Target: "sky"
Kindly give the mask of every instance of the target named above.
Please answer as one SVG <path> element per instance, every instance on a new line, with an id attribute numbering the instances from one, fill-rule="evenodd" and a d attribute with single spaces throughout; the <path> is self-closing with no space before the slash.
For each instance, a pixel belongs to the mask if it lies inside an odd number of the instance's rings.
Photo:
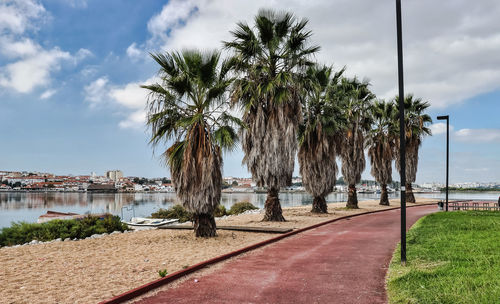
<path id="1" fill-rule="evenodd" d="M 397 94 L 397 70 L 395 0 L 297 0 L 289 1 L 257 0 L 172 0 L 168 1 L 148 0 L 137 1 L 99 0 L 0 0 L 0 170 L 52 172 L 58 174 L 104 174 L 106 170 L 119 169 L 127 176 L 157 177 L 170 175 L 160 157 L 164 147 L 152 148 L 148 143 L 149 134 L 144 122 L 147 92 L 138 85 L 154 82 L 158 67 L 147 54 L 194 48 L 208 50 L 221 48 L 223 42 L 231 39 L 230 32 L 238 21 L 253 23 L 253 18 L 260 8 L 291 11 L 299 18 L 309 18 L 308 28 L 313 32 L 312 42 L 322 47 L 315 59 L 336 69 L 346 66 L 348 75 L 370 80 L 372 90 L 378 98 L 389 99 Z M 461 0 L 402 0 L 405 77 L 405 91 L 431 103 L 428 113 L 433 119 L 433 136 L 425 138 L 421 147 L 417 183 L 445 181 L 446 127 L 434 118 L 438 115 L 450 115 L 450 182 L 500 182 L 500 17 L 500 3 L 496 0 L 471 1 Z M 240 164 L 244 153 L 238 150 L 224 155 L 224 175 L 245 177 L 251 174 Z M 372 179 L 368 165 L 362 178 Z M 400 179 L 394 171 L 394 180 Z"/>

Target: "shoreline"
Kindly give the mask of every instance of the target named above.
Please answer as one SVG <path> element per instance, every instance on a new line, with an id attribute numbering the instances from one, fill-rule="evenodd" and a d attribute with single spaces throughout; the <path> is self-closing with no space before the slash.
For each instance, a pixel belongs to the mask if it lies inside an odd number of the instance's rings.
<path id="1" fill-rule="evenodd" d="M 113 191 L 101 190 L 97 191 L 75 190 L 27 190 L 23 189 L 17 190 L 12 190 L 0 190 L 0 193 L 70 193 L 103 194 L 135 194 L 139 193 L 144 194 L 167 193 L 175 194 L 175 191 Z M 264 190 L 240 191 L 222 190 L 221 193 L 234 194 L 265 194 L 268 192 Z M 500 193 L 500 189 L 468 190 L 465 189 L 461 190 L 450 190 L 450 192 L 455 192 L 460 193 L 467 192 L 487 192 Z M 433 194 L 444 193 L 447 191 L 416 190 L 418 191 L 413 191 L 414 194 Z M 309 192 L 303 190 L 280 190 L 279 193 L 294 193 L 305 194 Z M 356 192 L 359 194 L 379 194 L 374 191 L 370 191 L 366 192 L 361 190 Z M 347 193 L 347 191 L 334 191 L 330 193 Z M 399 192 L 399 190 L 395 191 L 389 193 L 389 194 Z"/>
<path id="2" fill-rule="evenodd" d="M 272 238 L 273 234 L 218 230 L 218 236 L 210 239 L 197 239 L 191 230 L 144 230 L 138 232 L 109 235 L 96 239 L 90 239 L 25 246 L 0 248 L 0 263 L 4 266 L 0 270 L 0 283 L 3 287 L 0 293 L 0 297 L 8 302 L 23 303 L 40 303 L 49 302 L 82 303 L 97 302 L 105 300 L 159 278 L 158 270 L 165 269 L 171 273 L 232 251 Z M 329 213 L 318 215 L 309 213 L 311 206 L 289 207 L 282 208 L 287 222 L 261 222 L 263 213 L 250 213 L 218 219 L 217 225 L 231 225 L 288 228 L 298 229 L 346 215 L 397 207 L 399 200 L 391 200 L 391 206 L 378 206 L 378 200 L 363 201 L 359 203 L 360 209 L 346 211 L 344 203 L 329 203 Z M 437 202 L 432 199 L 417 199 L 417 203 Z"/>

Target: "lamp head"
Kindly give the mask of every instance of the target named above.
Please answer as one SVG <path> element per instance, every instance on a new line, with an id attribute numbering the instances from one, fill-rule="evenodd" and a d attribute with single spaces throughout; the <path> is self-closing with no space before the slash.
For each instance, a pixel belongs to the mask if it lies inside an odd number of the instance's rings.
<path id="1" fill-rule="evenodd" d="M 449 115 L 446 115 L 442 116 L 437 116 L 437 120 L 448 120 L 449 119 Z"/>

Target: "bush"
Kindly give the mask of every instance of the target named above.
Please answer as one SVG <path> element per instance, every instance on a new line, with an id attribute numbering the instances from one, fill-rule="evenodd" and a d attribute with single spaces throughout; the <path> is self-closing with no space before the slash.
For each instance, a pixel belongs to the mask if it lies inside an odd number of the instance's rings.
<path id="1" fill-rule="evenodd" d="M 18 244 L 25 244 L 33 240 L 44 241 L 49 241 L 60 238 L 62 239 L 71 238 L 82 239 L 90 236 L 94 234 L 110 233 L 114 231 L 124 231 L 128 229 L 126 225 L 122 223 L 118 216 L 107 215 L 102 219 L 95 216 L 89 216 L 76 220 L 54 220 L 44 223 L 29 223 L 23 222 L 13 223 L 12 226 L 1 229 L 0 234 L 0 246 L 10 246 Z"/>
<path id="2" fill-rule="evenodd" d="M 232 206 L 231 207 L 228 213 L 228 214 L 233 215 L 241 214 L 242 213 L 249 210 L 253 210 L 258 209 L 257 207 L 252 204 L 248 202 L 239 202 L 237 203 L 236 203 Z"/>
<path id="3" fill-rule="evenodd" d="M 164 277 L 168 274 L 167 269 L 162 269 L 158 271 L 159 276 L 163 278 Z"/>
<path id="4" fill-rule="evenodd" d="M 218 205 L 215 210 L 214 212 L 214 216 L 217 217 L 221 217 L 227 215 L 227 211 L 225 207 L 226 206 L 220 205 Z"/>
<path id="5" fill-rule="evenodd" d="M 151 214 L 152 219 L 153 218 L 180 219 L 179 220 L 180 223 L 193 220 L 193 215 L 189 212 L 181 205 L 175 205 L 168 209 L 164 209 L 162 208 L 155 212 Z M 219 204 L 214 211 L 214 217 L 221 217 L 225 215 L 234 215 L 242 213 L 248 210 L 254 210 L 258 208 L 248 202 L 238 202 L 231 207 L 228 212 L 224 206 Z"/>
<path id="6" fill-rule="evenodd" d="M 192 221 L 192 214 L 186 210 L 183 206 L 179 205 L 174 205 L 174 206 L 168 209 L 164 209 L 162 208 L 156 212 L 152 213 L 150 217 L 154 218 L 179 219 L 179 223 L 180 222 Z"/>

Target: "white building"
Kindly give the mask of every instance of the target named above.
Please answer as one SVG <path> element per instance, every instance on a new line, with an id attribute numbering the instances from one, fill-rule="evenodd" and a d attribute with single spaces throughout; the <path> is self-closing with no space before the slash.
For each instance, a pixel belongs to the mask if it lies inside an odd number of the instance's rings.
<path id="1" fill-rule="evenodd" d="M 123 174 L 121 170 L 111 170 L 106 172 L 106 177 L 116 182 L 117 181 L 121 178 L 123 178 Z"/>

